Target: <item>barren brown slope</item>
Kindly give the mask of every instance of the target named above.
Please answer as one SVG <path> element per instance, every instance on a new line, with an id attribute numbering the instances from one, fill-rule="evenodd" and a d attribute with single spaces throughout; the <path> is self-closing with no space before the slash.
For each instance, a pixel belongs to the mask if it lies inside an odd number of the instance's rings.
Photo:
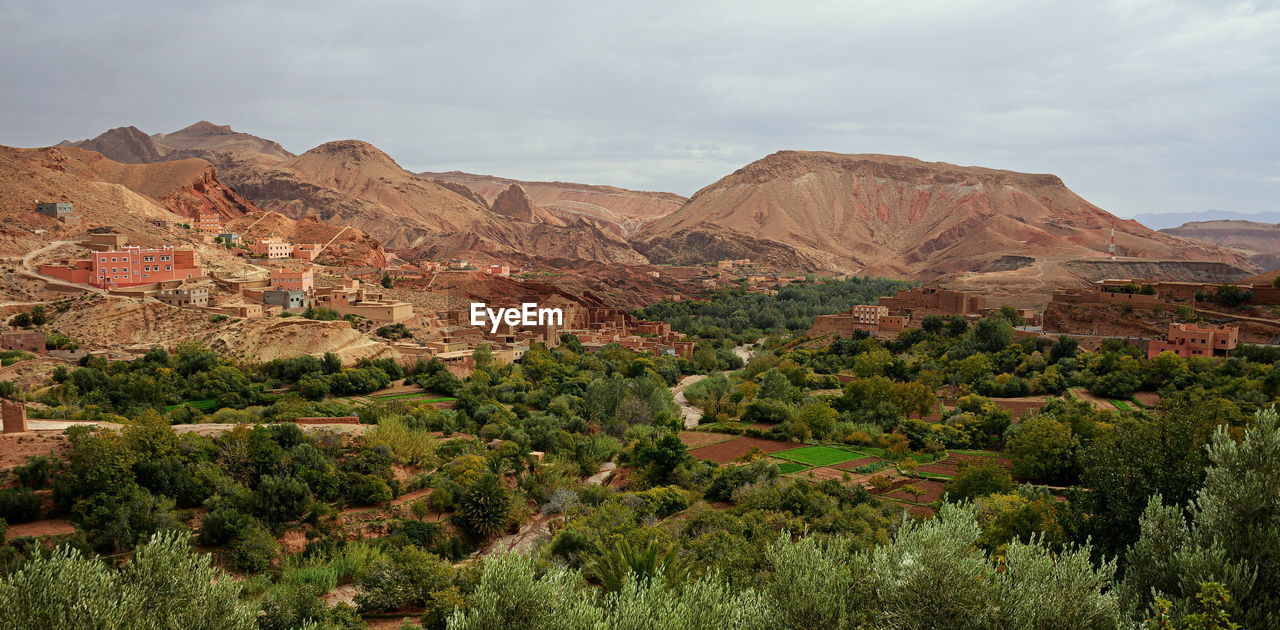
<path id="1" fill-rule="evenodd" d="M 882 155 L 784 151 L 754 162 L 698 192 L 678 211 L 646 226 L 635 238 L 654 262 L 705 262 L 715 258 L 705 253 L 731 249 L 741 239 L 751 239 L 775 262 L 790 255 L 795 267 L 844 272 L 866 272 L 927 279 L 963 272 L 982 272 L 1012 255 L 1027 257 L 1029 263 L 1107 256 L 1113 228 L 1118 252 L 1125 257 L 1216 260 L 1248 265 L 1239 256 L 1216 247 L 1193 244 L 1118 218 L 1075 195 L 1056 176 L 924 162 L 913 158 Z M 690 247 L 691 243 L 704 243 L 705 249 Z"/>
<path id="2" fill-rule="evenodd" d="M 234 187 L 266 209 L 296 218 L 315 213 L 324 221 L 353 226 L 372 234 L 391 249 L 418 246 L 432 235 L 466 230 L 486 234 L 502 231 L 499 217 L 473 200 L 443 186 L 414 176 L 401 168 L 394 160 L 373 146 L 360 141 L 348 140 L 323 144 L 294 158 L 279 160 L 260 155 L 240 152 L 224 154 L 220 157 L 224 175 Z"/>
<path id="3" fill-rule="evenodd" d="M 615 187 L 559 182 L 542 182 L 522 181 L 492 176 L 451 171 L 442 173 L 423 172 L 419 174 L 427 178 L 461 184 L 478 193 L 491 203 L 512 185 L 520 185 L 526 192 L 532 203 L 564 221 L 571 222 L 580 217 L 591 221 L 602 228 L 623 236 L 632 234 L 644 223 L 667 215 L 679 209 L 688 199 L 672 193 L 629 190 Z"/>
<path id="4" fill-rule="evenodd" d="M 498 259 L 518 255 L 589 259 L 604 262 L 641 263 L 648 262 L 620 238 L 592 230 L 523 221 L 493 212 L 482 200 L 456 184 L 440 184 L 405 171 L 392 158 L 368 143 L 351 140 L 326 143 L 294 158 L 284 160 L 237 152 L 218 154 L 224 177 L 246 196 L 265 208 L 296 218 L 316 213 L 323 221 L 355 227 L 381 240 L 388 249 L 430 250 L 434 256 L 449 257 L 479 254 Z"/>
<path id="5" fill-rule="evenodd" d="M 74 240 L 88 227 L 109 226 L 131 234 L 131 242 L 143 244 L 183 241 L 151 223 L 150 219 L 178 220 L 175 212 L 190 208 L 216 206 L 219 210 L 239 211 L 239 205 L 232 206 L 233 194 L 218 183 L 207 163 L 176 163 L 172 165 L 124 165 L 113 162 L 92 151 L 67 147 L 27 149 L 0 146 L 0 249 L 13 254 L 21 254 L 56 240 Z M 75 203 L 75 213 L 83 222 L 79 225 L 67 225 L 34 212 L 36 201 L 48 202 L 65 201 Z"/>
<path id="6" fill-rule="evenodd" d="M 386 265 L 386 253 L 378 241 L 362 231 L 352 227 L 319 222 L 317 217 L 310 216 L 295 220 L 274 212 L 258 211 L 227 223 L 227 229 L 241 234 L 242 238 L 254 241 L 269 238 L 281 239 L 296 243 L 328 244 L 316 259 L 318 263 L 328 265 L 381 267 Z"/>
<path id="7" fill-rule="evenodd" d="M 228 125 L 218 125 L 205 121 L 200 121 L 182 129 L 168 134 L 156 134 L 151 137 L 160 145 L 179 151 L 212 152 L 238 151 L 255 153 L 282 158 L 291 158 L 293 154 L 284 149 L 279 143 L 249 134 L 235 131 Z"/>
<path id="8" fill-rule="evenodd" d="M 96 151 L 113 160 L 125 163 L 147 163 L 196 157 L 209 158 L 220 152 L 239 151 L 283 159 L 294 156 L 278 143 L 245 133 L 237 132 L 225 125 L 215 125 L 206 121 L 201 121 L 170 134 L 158 133 L 149 136 L 132 125 L 109 130 L 92 139 L 75 142 L 65 141 L 59 146 L 71 146 Z"/>
<path id="9" fill-rule="evenodd" d="M 118 162 L 136 164 L 144 164 L 162 160 L 167 148 L 159 146 L 153 138 L 134 126 L 127 126 L 111 129 L 92 139 L 75 142 L 65 141 L 59 145 L 86 149 L 97 152 L 108 158 Z"/>
<path id="10" fill-rule="evenodd" d="M 1214 220 L 1187 223 L 1179 227 L 1160 230 L 1161 232 L 1179 237 L 1232 248 L 1241 251 L 1250 261 L 1268 271 L 1280 269 L 1280 224 L 1265 223 L 1241 220 Z"/>
<path id="11" fill-rule="evenodd" d="M 205 160 L 193 158 L 147 164 L 124 164 L 107 158 L 97 152 L 67 147 L 64 152 L 86 170 L 104 180 L 124 185 L 134 191 L 160 201 L 170 211 L 188 217 L 211 213 L 227 219 L 233 219 L 258 210 L 256 206 L 219 181 L 215 167 Z"/>

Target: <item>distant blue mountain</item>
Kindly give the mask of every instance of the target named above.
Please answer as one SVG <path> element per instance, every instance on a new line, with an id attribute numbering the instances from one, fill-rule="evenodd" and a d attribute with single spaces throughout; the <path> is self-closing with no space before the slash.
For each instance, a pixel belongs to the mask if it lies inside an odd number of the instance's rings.
<path id="1" fill-rule="evenodd" d="M 1280 212 L 1268 212 L 1250 213 L 1215 210 L 1211 209 L 1206 211 L 1175 213 L 1148 213 L 1138 214 L 1127 217 L 1138 221 L 1149 228 L 1157 230 L 1178 227 L 1189 222 L 1220 220 L 1242 220 L 1266 223 L 1280 223 Z"/>

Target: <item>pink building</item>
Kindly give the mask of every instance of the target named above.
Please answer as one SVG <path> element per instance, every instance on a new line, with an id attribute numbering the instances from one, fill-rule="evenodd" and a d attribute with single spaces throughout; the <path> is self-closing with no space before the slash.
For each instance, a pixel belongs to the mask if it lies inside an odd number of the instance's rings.
<path id="1" fill-rule="evenodd" d="M 216 214 L 200 214 L 192 220 L 192 227 L 202 232 L 220 233 L 225 231 L 220 217 Z"/>
<path id="2" fill-rule="evenodd" d="M 1239 339 L 1239 331 L 1237 327 L 1204 325 L 1194 323 L 1171 324 L 1165 340 L 1154 340 L 1148 344 L 1148 357 L 1152 358 L 1165 351 L 1170 351 L 1181 357 L 1204 356 L 1226 356 L 1229 351 L 1237 347 Z"/>
<path id="3" fill-rule="evenodd" d="M 132 286 L 203 277 L 203 270 L 193 250 L 175 250 L 171 247 L 152 248 L 127 247 L 119 250 L 95 252 L 88 259 L 78 260 L 68 266 L 60 265 L 40 265 L 40 273 L 70 282 L 104 288 L 111 286 Z"/>
<path id="4" fill-rule="evenodd" d="M 302 291 L 310 294 L 314 288 L 313 271 L 309 269 L 294 271 L 282 269 L 272 269 L 270 273 L 270 282 L 273 289 L 292 291 Z"/>
<path id="5" fill-rule="evenodd" d="M 490 265 L 485 268 L 485 272 L 489 275 L 494 276 L 509 277 L 511 270 L 509 266 L 505 265 L 496 265 Z"/>

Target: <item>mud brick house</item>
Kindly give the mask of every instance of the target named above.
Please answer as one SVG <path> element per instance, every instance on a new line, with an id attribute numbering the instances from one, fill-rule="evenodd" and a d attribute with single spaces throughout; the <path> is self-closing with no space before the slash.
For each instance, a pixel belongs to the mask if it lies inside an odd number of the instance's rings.
<path id="1" fill-rule="evenodd" d="M 1148 357 L 1152 358 L 1163 352 L 1170 351 L 1182 357 L 1205 356 L 1226 356 L 1229 351 L 1237 347 L 1239 339 L 1239 329 L 1231 326 L 1216 326 L 1193 323 L 1171 324 L 1165 340 L 1151 341 L 1148 346 Z"/>
<path id="2" fill-rule="evenodd" d="M 890 313 L 909 312 L 914 317 L 932 314 L 947 315 L 978 316 L 987 307 L 985 297 L 979 294 L 933 287 L 920 287 L 910 290 L 898 291 L 896 295 L 891 297 L 883 297 L 878 300 L 880 306 L 886 307 Z"/>
<path id="3" fill-rule="evenodd" d="M 155 295 L 156 299 L 171 306 L 180 307 L 205 307 L 209 305 L 209 292 L 207 287 L 187 287 L 161 290 Z"/>
<path id="4" fill-rule="evenodd" d="M 807 334 L 812 338 L 830 334 L 847 335 L 856 330 L 860 330 L 873 333 L 886 332 L 900 332 L 905 328 L 906 318 L 902 316 L 889 315 L 889 308 L 882 305 L 854 305 L 849 311 L 838 314 L 817 316 Z"/>
<path id="5" fill-rule="evenodd" d="M 40 214 L 57 219 L 62 219 L 73 215 L 74 211 L 74 204 L 67 202 L 57 202 L 53 203 L 36 203 L 36 211 Z"/>

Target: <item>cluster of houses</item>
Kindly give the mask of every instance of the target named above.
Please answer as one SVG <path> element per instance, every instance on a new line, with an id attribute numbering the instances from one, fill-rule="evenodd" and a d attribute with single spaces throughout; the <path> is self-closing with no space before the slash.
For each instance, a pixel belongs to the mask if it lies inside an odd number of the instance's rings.
<path id="1" fill-rule="evenodd" d="M 1225 286 L 1249 291 L 1251 295 L 1250 304 L 1280 304 L 1280 288 L 1273 286 L 1273 273 L 1237 282 L 1208 282 L 1164 281 L 1137 279 L 1106 279 L 1097 281 L 1087 288 L 1060 289 L 1053 292 L 1052 301 L 1073 304 L 1113 304 L 1149 307 L 1161 304 L 1193 304 L 1198 301 L 1210 301 Z"/>

